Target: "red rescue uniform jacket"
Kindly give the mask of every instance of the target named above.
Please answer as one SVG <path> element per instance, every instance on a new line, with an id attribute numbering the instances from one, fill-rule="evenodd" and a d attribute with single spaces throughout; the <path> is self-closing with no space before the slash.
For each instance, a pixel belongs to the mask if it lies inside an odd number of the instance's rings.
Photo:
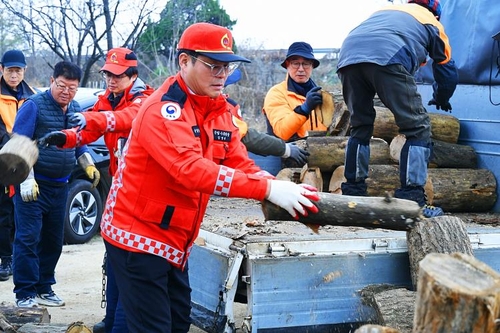
<path id="1" fill-rule="evenodd" d="M 238 129 L 234 124 L 225 98 L 222 94 L 216 99 L 191 94 L 179 74 L 167 79 L 162 86 L 147 99 L 133 123 L 132 129 L 110 191 L 101 223 L 101 234 L 106 241 L 117 247 L 134 252 L 144 252 L 163 257 L 176 267 L 184 267 L 192 245 L 197 236 L 210 196 L 240 197 L 261 200 L 265 199 L 269 178 L 274 178 L 254 164 L 241 141 Z"/>
<path id="2" fill-rule="evenodd" d="M 153 93 L 154 89 L 138 78 L 125 90 L 123 95 L 116 106 L 112 106 L 110 98 L 111 93 L 107 88 L 104 94 L 98 96 L 98 100 L 91 109 L 83 113 L 85 117 L 86 123 L 85 129 L 81 131 L 74 129 L 63 130 L 67 137 L 66 144 L 61 148 L 66 148 L 84 145 L 96 141 L 100 136 L 104 135 L 104 140 L 110 153 L 110 162 L 109 171 L 112 176 L 115 174 L 118 165 L 117 152 L 118 149 L 117 144 L 120 138 L 127 139 L 130 131 L 132 122 L 136 116 L 144 100 Z"/>

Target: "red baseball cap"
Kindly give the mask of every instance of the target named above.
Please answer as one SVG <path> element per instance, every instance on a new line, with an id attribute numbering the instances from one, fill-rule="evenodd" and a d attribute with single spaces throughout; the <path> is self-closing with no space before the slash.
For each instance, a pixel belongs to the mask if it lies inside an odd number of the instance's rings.
<path id="1" fill-rule="evenodd" d="M 124 73 L 129 67 L 138 67 L 137 57 L 134 52 L 126 48 L 114 48 L 109 50 L 107 54 L 105 63 L 101 70 L 109 72 L 115 75 L 120 75 Z"/>
<path id="2" fill-rule="evenodd" d="M 201 22 L 193 24 L 184 30 L 177 46 L 177 50 L 191 50 L 214 60 L 224 62 L 251 62 L 251 61 L 243 57 L 234 54 L 232 50 L 233 42 L 232 34 L 230 30 L 224 27 L 214 24 Z"/>

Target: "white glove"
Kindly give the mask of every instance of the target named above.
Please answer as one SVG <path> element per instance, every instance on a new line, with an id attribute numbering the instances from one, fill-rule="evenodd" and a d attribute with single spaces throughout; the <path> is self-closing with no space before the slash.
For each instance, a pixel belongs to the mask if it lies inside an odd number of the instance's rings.
<path id="1" fill-rule="evenodd" d="M 276 180 L 270 180 L 270 189 L 269 194 L 266 199 L 286 210 L 294 219 L 298 220 L 299 214 L 303 216 L 307 216 L 309 211 L 314 213 L 318 213 L 318 208 L 310 200 L 318 201 L 319 197 L 317 189 L 312 186 L 305 184 L 297 184 L 290 181 Z"/>
<path id="2" fill-rule="evenodd" d="M 25 181 L 23 181 L 20 185 L 20 194 L 24 202 L 28 202 L 35 201 L 38 199 L 39 192 L 39 188 L 37 183 L 35 179 L 34 178 L 34 174 L 33 169 L 31 169 L 28 176 Z"/>

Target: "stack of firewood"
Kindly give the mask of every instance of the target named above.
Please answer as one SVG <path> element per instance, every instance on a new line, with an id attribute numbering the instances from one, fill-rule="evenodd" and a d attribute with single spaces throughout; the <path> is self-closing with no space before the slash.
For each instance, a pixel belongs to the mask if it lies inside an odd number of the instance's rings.
<path id="1" fill-rule="evenodd" d="M 457 118 L 449 114 L 430 113 L 433 151 L 428 168 L 428 180 L 425 188 L 428 202 L 448 212 L 486 212 L 491 210 L 496 201 L 496 179 L 490 170 L 478 168 L 476 151 L 471 146 L 459 144 L 460 123 Z M 339 95 L 331 94 L 334 101 L 333 111 L 329 113 L 322 110 L 324 114 L 332 115 L 332 120 L 325 123 L 328 127 L 328 131 L 310 133 L 305 145 L 310 154 L 308 164 L 300 173 L 302 182 L 307 177 L 307 182 L 318 187 L 321 191 L 326 188 L 325 192 L 341 194 L 340 184 L 345 180 L 343 174 L 345 150 L 349 136 L 349 111 Z M 406 138 L 399 134 L 393 115 L 389 109 L 377 102 L 373 137 L 370 143 L 371 150 L 369 176 L 367 180 L 369 196 L 385 196 L 399 187 L 399 155 Z"/>

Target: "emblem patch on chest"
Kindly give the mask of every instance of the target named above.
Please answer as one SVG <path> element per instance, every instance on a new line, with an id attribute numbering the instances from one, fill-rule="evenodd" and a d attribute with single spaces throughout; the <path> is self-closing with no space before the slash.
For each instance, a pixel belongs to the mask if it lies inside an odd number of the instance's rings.
<path id="1" fill-rule="evenodd" d="M 229 131 L 214 129 L 213 132 L 214 141 L 230 142 L 231 140 L 231 134 L 233 134 Z"/>
<path id="2" fill-rule="evenodd" d="M 161 106 L 161 116 L 168 120 L 174 120 L 179 119 L 181 114 L 181 110 L 180 106 L 176 103 L 169 102 Z"/>

